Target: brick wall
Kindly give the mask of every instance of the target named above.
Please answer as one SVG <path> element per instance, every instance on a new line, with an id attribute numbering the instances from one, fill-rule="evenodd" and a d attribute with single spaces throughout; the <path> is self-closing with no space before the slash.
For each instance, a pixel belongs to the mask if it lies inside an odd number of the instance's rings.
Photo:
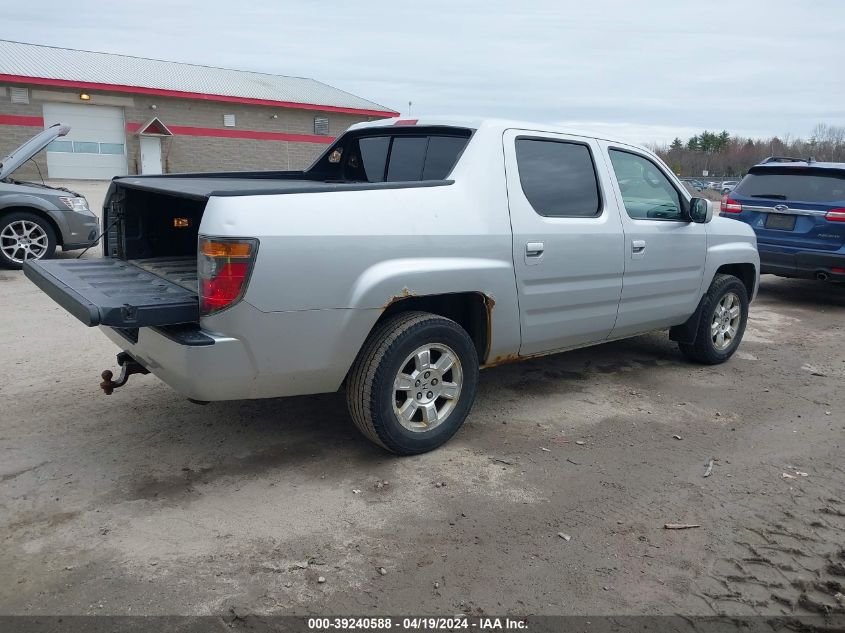
<path id="1" fill-rule="evenodd" d="M 335 138 L 352 124 L 374 118 L 365 116 L 266 106 L 104 92 L 89 92 L 92 96 L 89 106 L 122 104 L 126 124 L 143 124 L 156 115 L 165 125 L 220 129 L 230 131 L 255 131 L 314 135 L 314 116 L 329 118 L 329 135 Z M 301 169 L 308 166 L 325 148 L 326 144 L 186 135 L 177 135 L 162 139 L 162 161 L 165 172 L 282 169 Z M 7 84 L 0 84 L 0 115 L 42 116 L 44 103 L 50 101 L 82 103 L 78 98 L 79 91 L 30 86 L 30 101 L 28 105 L 12 104 Z M 41 128 L 0 124 L 0 157 L 4 156 L 37 132 Z M 127 162 L 130 175 L 140 172 L 139 142 L 137 133 L 127 132 L 126 140 Z M 29 164 L 15 173 L 16 178 L 27 179 L 37 178 L 39 172 Z M 48 177 L 45 152 L 41 152 L 35 159 L 44 177 Z M 235 114 L 235 128 L 223 126 L 223 114 Z"/>
<path id="2" fill-rule="evenodd" d="M 37 127 L 10 125 L 0 125 L 0 160 L 43 128 Z M 31 102 L 27 104 L 19 104 L 11 103 L 11 97 L 8 86 L 0 83 L 0 115 L 30 116 L 41 117 L 42 113 L 41 105 Z M 38 170 L 29 162 L 14 173 L 14 177 L 20 179 L 38 179 Z M 41 152 L 33 159 L 46 180 L 48 176 L 45 152 Z"/>

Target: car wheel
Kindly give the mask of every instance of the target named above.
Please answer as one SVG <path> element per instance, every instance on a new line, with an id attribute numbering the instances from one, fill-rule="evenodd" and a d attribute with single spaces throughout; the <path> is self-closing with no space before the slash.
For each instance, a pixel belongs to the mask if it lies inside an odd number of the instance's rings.
<path id="1" fill-rule="evenodd" d="M 0 264 L 8 268 L 21 269 L 25 260 L 34 260 L 52 257 L 55 251 L 57 242 L 55 233 L 48 221 L 37 215 L 26 212 L 13 212 L 0 218 Z"/>
<path id="2" fill-rule="evenodd" d="M 726 361 L 732 356 L 741 342 L 747 323 L 749 301 L 745 285 L 736 277 L 731 275 L 717 274 L 700 306 L 701 313 L 698 329 L 693 343 L 679 343 L 680 350 L 687 357 L 705 364 L 718 364 Z"/>
<path id="3" fill-rule="evenodd" d="M 464 329 L 452 320 L 425 312 L 408 312 L 391 317 L 378 326 L 366 341 L 351 371 L 347 385 L 347 401 L 349 413 L 359 430 L 372 442 L 392 452 L 403 455 L 423 453 L 439 447 L 454 435 L 462 425 L 473 404 L 479 371 L 478 357 L 473 341 Z"/>

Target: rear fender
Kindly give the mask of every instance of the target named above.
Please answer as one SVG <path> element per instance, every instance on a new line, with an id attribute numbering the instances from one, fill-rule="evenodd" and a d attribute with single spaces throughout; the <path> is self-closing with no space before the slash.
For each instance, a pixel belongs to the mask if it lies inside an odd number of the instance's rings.
<path id="1" fill-rule="evenodd" d="M 409 297 L 471 292 L 483 294 L 488 307 L 489 327 L 488 357 L 492 358 L 505 353 L 512 353 L 519 349 L 519 312 L 512 266 L 510 262 L 492 259 L 443 257 L 439 258 L 412 258 L 396 259 L 380 262 L 366 269 L 357 279 L 350 290 L 348 305 L 353 308 L 376 309 L 383 310 L 398 301 Z"/>
<path id="2" fill-rule="evenodd" d="M 474 291 L 487 293 L 485 289 L 491 290 L 501 283 L 502 278 L 512 277 L 508 263 L 490 259 L 444 257 L 440 258 L 411 258 L 382 261 L 366 269 L 358 278 L 351 289 L 347 305 L 353 308 L 368 308 L 385 307 L 395 300 L 409 296 Z"/>

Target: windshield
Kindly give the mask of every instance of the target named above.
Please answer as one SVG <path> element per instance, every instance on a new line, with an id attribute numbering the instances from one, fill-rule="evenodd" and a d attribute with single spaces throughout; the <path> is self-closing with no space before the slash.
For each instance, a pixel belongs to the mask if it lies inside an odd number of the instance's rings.
<path id="1" fill-rule="evenodd" d="M 738 195 L 754 198 L 780 200 L 792 200 L 805 202 L 834 203 L 845 201 L 845 172 L 826 169 L 790 168 L 777 168 L 779 169 L 753 171 L 741 181 L 734 191 Z"/>

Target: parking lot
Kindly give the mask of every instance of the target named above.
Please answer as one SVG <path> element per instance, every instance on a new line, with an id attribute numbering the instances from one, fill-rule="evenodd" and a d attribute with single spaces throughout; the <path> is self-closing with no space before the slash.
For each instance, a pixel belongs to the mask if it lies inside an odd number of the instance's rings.
<path id="1" fill-rule="evenodd" d="M 362 440 L 347 417 L 343 395 L 193 405 L 151 376 L 135 376 L 126 387 L 104 397 L 98 386 L 100 371 L 114 367 L 115 348 L 97 329 L 88 330 L 17 272 L 0 271 L 0 570 L 0 611 L 9 614 L 176 614 L 291 613 L 396 614 L 413 604 L 422 613 L 597 614 L 809 614 L 841 609 L 845 576 L 845 407 L 841 393 L 845 367 L 845 286 L 764 277 L 740 352 L 727 364 L 710 368 L 686 363 L 664 332 L 483 371 L 476 405 L 465 426 L 444 448 L 421 456 L 397 459 Z M 699 525 L 685 530 L 666 530 L 667 522 Z M 712 457 L 712 476 L 702 477 Z"/>

